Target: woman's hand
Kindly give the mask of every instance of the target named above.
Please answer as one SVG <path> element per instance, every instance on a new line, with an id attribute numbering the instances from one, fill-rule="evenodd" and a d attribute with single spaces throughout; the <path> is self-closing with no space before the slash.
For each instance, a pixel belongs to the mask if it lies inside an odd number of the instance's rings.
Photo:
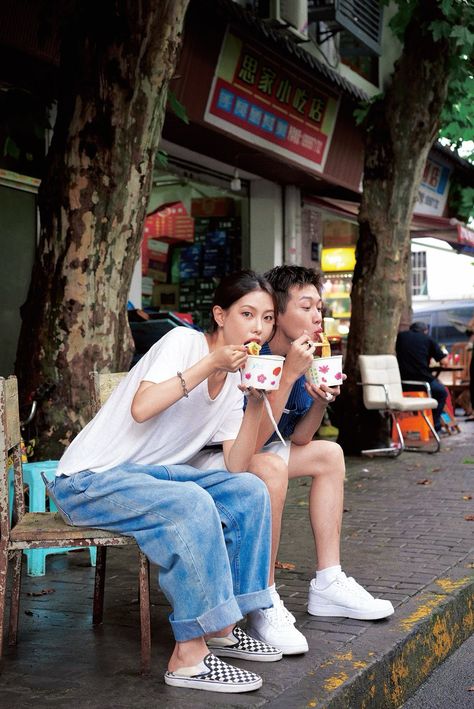
<path id="1" fill-rule="evenodd" d="M 216 349 L 211 354 L 213 365 L 216 370 L 220 370 L 228 372 L 236 372 L 245 364 L 248 355 L 247 350 L 244 345 L 227 345 Z"/>
<path id="2" fill-rule="evenodd" d="M 257 389 L 252 387 L 247 387 L 243 384 L 238 386 L 238 387 L 244 394 L 247 398 L 249 403 L 252 402 L 262 402 L 264 398 L 264 390 Z"/>

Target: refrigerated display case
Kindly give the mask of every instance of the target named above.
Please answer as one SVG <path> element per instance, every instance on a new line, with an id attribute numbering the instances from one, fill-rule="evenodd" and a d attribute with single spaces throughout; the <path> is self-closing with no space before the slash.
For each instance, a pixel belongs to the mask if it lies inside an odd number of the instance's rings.
<path id="1" fill-rule="evenodd" d="M 324 274 L 323 283 L 324 290 L 323 297 L 326 307 L 325 320 L 325 328 L 328 335 L 335 336 L 346 336 L 349 330 L 351 305 L 350 296 L 352 281 L 352 272 L 342 272 L 338 273 Z"/>

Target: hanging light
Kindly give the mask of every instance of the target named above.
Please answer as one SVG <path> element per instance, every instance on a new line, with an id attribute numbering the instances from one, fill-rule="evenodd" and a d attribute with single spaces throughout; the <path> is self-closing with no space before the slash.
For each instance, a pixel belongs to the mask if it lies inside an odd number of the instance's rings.
<path id="1" fill-rule="evenodd" d="M 230 183 L 230 188 L 231 190 L 236 192 L 240 191 L 242 186 L 241 184 L 241 180 L 239 176 L 239 173 L 237 168 L 234 169 L 233 177 Z"/>

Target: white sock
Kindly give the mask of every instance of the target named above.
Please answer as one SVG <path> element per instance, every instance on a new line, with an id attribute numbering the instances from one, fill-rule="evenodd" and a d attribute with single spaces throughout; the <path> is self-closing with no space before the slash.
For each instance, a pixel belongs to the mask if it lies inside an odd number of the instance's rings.
<path id="1" fill-rule="evenodd" d="M 276 591 L 276 587 L 275 583 L 268 587 L 273 603 L 280 601 L 280 597 L 277 590 Z"/>
<path id="2" fill-rule="evenodd" d="M 342 571 L 341 565 L 334 566 L 328 567 L 322 570 L 316 570 L 316 589 L 322 589 L 327 588 L 336 578 L 338 574 Z"/>

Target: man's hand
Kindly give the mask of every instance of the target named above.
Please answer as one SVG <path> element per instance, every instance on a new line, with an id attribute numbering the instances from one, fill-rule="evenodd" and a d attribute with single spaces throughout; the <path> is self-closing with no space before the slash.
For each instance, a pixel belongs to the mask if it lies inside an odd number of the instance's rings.
<path id="1" fill-rule="evenodd" d="M 311 341 L 307 333 L 305 331 L 301 336 L 292 342 L 286 356 L 283 371 L 283 376 L 293 383 L 309 369 L 313 361 L 316 344 Z"/>
<path id="2" fill-rule="evenodd" d="M 323 384 L 319 387 L 306 381 L 305 388 L 307 392 L 313 400 L 321 405 L 326 406 L 334 401 L 340 393 L 340 387 L 329 387 Z M 343 381 L 347 378 L 345 374 L 342 374 Z"/>

